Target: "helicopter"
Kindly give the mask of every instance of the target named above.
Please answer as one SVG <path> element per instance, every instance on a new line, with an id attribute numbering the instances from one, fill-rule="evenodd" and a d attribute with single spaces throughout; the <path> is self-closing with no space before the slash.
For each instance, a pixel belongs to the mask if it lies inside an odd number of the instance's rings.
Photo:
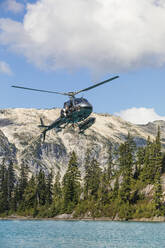
<path id="1" fill-rule="evenodd" d="M 82 97 L 80 98 L 74 97 L 78 94 L 82 92 L 87 91 L 106 83 L 116 79 L 120 77 L 119 76 L 115 76 L 110 78 L 106 80 L 81 90 L 70 92 L 60 92 L 44 90 L 32 88 L 23 87 L 14 85 L 10 86 L 12 87 L 20 89 L 35 91 L 47 93 L 50 93 L 64 95 L 69 97 L 69 100 L 65 102 L 63 107 L 61 110 L 60 117 L 54 121 L 54 122 L 49 125 L 45 125 L 41 117 L 40 119 L 40 123 L 39 127 L 43 129 L 42 133 L 43 137 L 43 141 L 45 141 L 46 133 L 50 130 L 54 128 L 56 132 L 60 132 L 63 129 L 69 124 L 73 126 L 77 125 L 79 129 L 79 133 L 83 133 L 86 129 L 93 125 L 95 121 L 95 117 L 89 117 L 93 110 L 93 106 L 91 105 L 87 99 Z"/>

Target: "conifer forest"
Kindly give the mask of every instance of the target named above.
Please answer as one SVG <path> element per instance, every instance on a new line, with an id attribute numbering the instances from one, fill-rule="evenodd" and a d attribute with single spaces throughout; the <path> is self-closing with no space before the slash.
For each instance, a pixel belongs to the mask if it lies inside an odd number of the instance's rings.
<path id="1" fill-rule="evenodd" d="M 7 166 L 2 163 L 0 167 L 0 216 L 3 217 L 14 215 L 35 217 L 40 218 L 51 218 L 61 214 L 72 214 L 72 218 L 87 218 L 108 217 L 112 219 L 120 219 L 126 220 L 146 217 L 161 216 L 165 216 L 165 200 L 163 195 L 161 178 L 165 170 L 165 156 L 162 151 L 161 146 L 160 130 L 158 129 L 157 135 L 152 142 L 149 137 L 145 146 L 136 147 L 134 140 L 129 133 L 124 143 L 119 145 L 114 149 L 110 146 L 109 153 L 109 159 L 106 168 L 101 168 L 97 160 L 90 156 L 90 150 L 87 150 L 83 175 L 80 172 L 76 153 L 73 151 L 70 157 L 66 172 L 62 178 L 59 172 L 54 176 L 51 170 L 49 172 L 42 170 L 35 174 L 30 174 L 28 168 L 22 163 L 19 174 L 15 170 L 15 165 L 11 163 Z M 147 192 L 150 188 L 150 193 Z"/>

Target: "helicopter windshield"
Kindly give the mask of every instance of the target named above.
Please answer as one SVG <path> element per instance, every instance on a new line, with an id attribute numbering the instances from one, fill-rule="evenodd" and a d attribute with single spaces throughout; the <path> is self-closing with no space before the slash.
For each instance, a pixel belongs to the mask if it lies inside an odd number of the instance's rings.
<path id="1" fill-rule="evenodd" d="M 68 109 L 72 107 L 74 105 L 82 105 L 82 104 L 86 106 L 89 106 L 90 104 L 87 99 L 83 98 L 75 98 L 73 101 L 73 102 L 70 100 L 64 103 L 64 107 L 62 108 L 67 109 Z"/>
<path id="2" fill-rule="evenodd" d="M 76 98 L 74 101 L 75 104 L 79 104 L 84 103 L 89 104 L 89 102 L 84 98 Z"/>
<path id="3" fill-rule="evenodd" d="M 81 98 L 76 98 L 74 101 L 75 104 L 80 104 L 82 102 Z"/>
<path id="4" fill-rule="evenodd" d="M 88 100 L 84 98 L 82 98 L 82 102 L 84 103 L 88 103 L 89 104 Z"/>
<path id="5" fill-rule="evenodd" d="M 70 107 L 71 103 L 70 99 L 69 101 L 65 102 L 64 104 L 64 108 Z"/>

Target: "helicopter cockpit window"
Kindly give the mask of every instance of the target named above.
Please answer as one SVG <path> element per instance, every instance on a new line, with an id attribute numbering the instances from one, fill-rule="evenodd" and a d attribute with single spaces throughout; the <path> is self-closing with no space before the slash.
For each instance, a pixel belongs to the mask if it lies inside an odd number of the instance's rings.
<path id="1" fill-rule="evenodd" d="M 83 98 L 82 101 L 84 103 L 90 103 L 86 100 L 88 99 Z"/>
<path id="2" fill-rule="evenodd" d="M 71 104 L 70 105 L 70 101 L 68 101 L 64 103 L 64 108 L 69 108 Z"/>
<path id="3" fill-rule="evenodd" d="M 80 104 L 82 101 L 82 99 L 80 98 L 78 98 L 74 100 L 75 105 L 76 104 Z"/>

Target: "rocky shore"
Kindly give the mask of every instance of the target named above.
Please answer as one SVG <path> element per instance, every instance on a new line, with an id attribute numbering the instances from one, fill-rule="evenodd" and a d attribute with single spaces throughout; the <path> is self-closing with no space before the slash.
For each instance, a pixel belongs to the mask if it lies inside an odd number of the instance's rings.
<path id="1" fill-rule="evenodd" d="M 116 218 L 104 217 L 93 218 L 91 217 L 79 217 L 75 218 L 70 214 L 62 214 L 54 217 L 48 218 L 38 218 L 30 216 L 24 216 L 14 215 L 2 217 L 0 217 L 0 220 L 43 220 L 68 221 L 120 221 L 137 222 L 165 222 L 165 216 L 155 216 L 150 218 L 128 219 L 130 220 Z"/>

